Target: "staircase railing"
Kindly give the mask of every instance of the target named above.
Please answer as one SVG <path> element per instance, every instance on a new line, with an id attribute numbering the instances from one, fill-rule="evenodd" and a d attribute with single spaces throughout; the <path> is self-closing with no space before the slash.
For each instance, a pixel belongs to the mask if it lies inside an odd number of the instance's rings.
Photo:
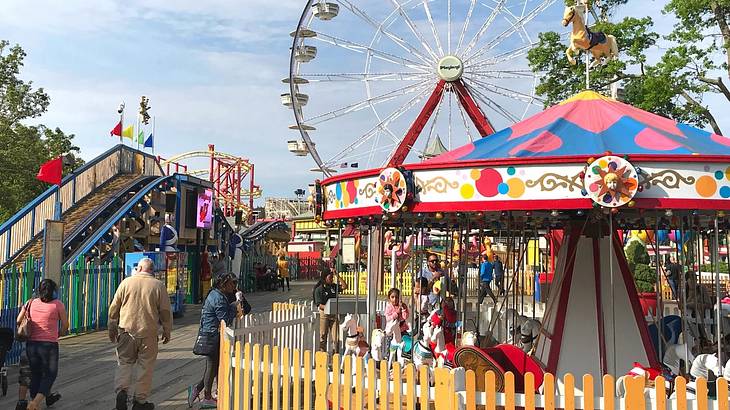
<path id="1" fill-rule="evenodd" d="M 47 219 L 53 219 L 55 203 L 58 197 L 62 204 L 62 214 L 93 193 L 111 179 L 121 174 L 165 175 L 155 156 L 119 144 L 75 170 L 63 179 L 60 187 L 53 185 L 29 203 L 13 216 L 0 226 L 0 266 L 4 265 L 15 258 L 34 238 L 42 233 Z"/>

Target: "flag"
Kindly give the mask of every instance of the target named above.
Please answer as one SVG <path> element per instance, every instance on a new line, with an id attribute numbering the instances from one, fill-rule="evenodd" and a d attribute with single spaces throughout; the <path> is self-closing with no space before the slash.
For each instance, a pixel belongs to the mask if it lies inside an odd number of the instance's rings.
<path id="1" fill-rule="evenodd" d="M 41 165 L 41 166 L 36 177 L 38 180 L 52 184 L 61 185 L 63 164 L 63 155 L 56 158 L 48 161 Z"/>
<path id="2" fill-rule="evenodd" d="M 352 168 L 357 168 L 359 164 L 357 162 L 355 163 L 351 163 L 350 166 Z"/>
<path id="3" fill-rule="evenodd" d="M 153 135 L 151 132 L 148 137 L 144 142 L 144 147 L 147 148 L 154 148 L 154 142 Z"/>
<path id="4" fill-rule="evenodd" d="M 131 140 L 133 140 L 134 130 L 134 126 L 132 125 L 130 125 L 122 131 L 121 136 L 127 138 Z"/>
<path id="5" fill-rule="evenodd" d="M 110 131 L 110 136 L 121 136 L 122 134 L 122 123 L 120 120 L 115 127 Z"/>
<path id="6" fill-rule="evenodd" d="M 140 129 L 137 136 L 137 142 L 141 144 L 145 143 L 144 142 L 144 133 L 142 129 Z"/>
<path id="7" fill-rule="evenodd" d="M 340 164 L 340 168 L 346 168 L 348 167 L 348 163 L 346 162 Z"/>

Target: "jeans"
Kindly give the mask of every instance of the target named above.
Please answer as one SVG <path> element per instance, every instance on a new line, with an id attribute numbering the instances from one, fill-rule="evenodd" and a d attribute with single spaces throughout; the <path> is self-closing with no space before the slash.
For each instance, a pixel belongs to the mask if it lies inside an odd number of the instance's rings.
<path id="1" fill-rule="evenodd" d="M 675 280 L 671 278 L 668 278 L 667 281 L 670 287 L 673 299 L 677 299 L 678 298 L 677 289 L 677 284 Z"/>
<path id="2" fill-rule="evenodd" d="M 331 332 L 332 335 L 335 352 L 339 352 L 339 323 L 337 315 L 333 314 L 325 314 L 320 310 L 320 327 L 319 331 L 320 335 L 320 340 L 319 347 L 320 351 L 327 352 L 327 347 L 328 337 Z"/>
<path id="3" fill-rule="evenodd" d="M 478 304 L 480 304 L 481 305 L 484 299 L 487 294 L 491 297 L 494 302 L 496 306 L 497 302 L 496 298 L 491 289 L 491 282 L 487 282 L 483 281 L 480 284 L 480 290 L 478 300 Z"/>
<path id="4" fill-rule="evenodd" d="M 31 380 L 29 388 L 31 399 L 39 393 L 47 397 L 50 393 L 58 372 L 59 347 L 57 342 L 29 341 L 26 344 L 26 351 L 31 371 Z"/>
<path id="5" fill-rule="evenodd" d="M 285 281 L 288 289 L 290 290 L 290 278 L 288 277 L 281 277 L 280 279 L 282 291 L 284 290 Z"/>
<path id="6" fill-rule="evenodd" d="M 205 398 L 210 398 L 212 394 L 212 388 L 214 380 L 217 376 L 219 364 L 219 357 L 218 352 L 213 353 L 215 354 L 206 357 L 206 366 L 203 378 L 197 385 L 199 391 L 203 390 Z"/>

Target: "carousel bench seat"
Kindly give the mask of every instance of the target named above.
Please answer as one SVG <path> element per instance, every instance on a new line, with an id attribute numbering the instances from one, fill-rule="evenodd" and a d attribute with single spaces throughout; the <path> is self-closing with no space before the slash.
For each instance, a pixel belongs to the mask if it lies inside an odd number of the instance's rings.
<path id="1" fill-rule="evenodd" d="M 520 349 L 510 344 L 502 344 L 494 347 L 483 349 L 473 346 L 464 346 L 458 349 L 455 354 L 455 364 L 466 369 L 475 370 L 478 389 L 484 389 L 484 374 L 490 370 L 494 371 L 496 378 L 496 387 L 499 392 L 504 392 L 504 375 L 508 370 L 515 375 L 515 390 L 519 393 L 524 393 L 524 375 L 530 371 L 534 375 L 536 391 L 542 384 L 544 377 L 544 371 L 537 362 Z"/>

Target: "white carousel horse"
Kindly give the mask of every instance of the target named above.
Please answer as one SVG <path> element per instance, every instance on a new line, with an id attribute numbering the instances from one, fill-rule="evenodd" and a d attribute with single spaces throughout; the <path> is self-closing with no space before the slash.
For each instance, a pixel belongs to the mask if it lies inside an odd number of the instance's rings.
<path id="1" fill-rule="evenodd" d="M 386 335 L 384 331 L 380 329 L 374 329 L 371 335 L 370 354 L 372 359 L 379 363 L 383 359 L 383 347 Z"/>
<path id="2" fill-rule="evenodd" d="M 464 332 L 461 338 L 461 346 L 476 346 L 478 341 L 477 337 L 475 333 L 470 331 L 465 331 L 467 332 Z"/>
<path id="3" fill-rule="evenodd" d="M 388 365 L 391 367 L 394 360 L 397 360 L 402 365 L 404 365 L 404 361 L 402 355 L 402 351 L 404 344 L 400 328 L 400 322 L 397 318 L 387 323 L 385 327 L 385 334 L 392 337 L 389 347 Z"/>
<path id="4" fill-rule="evenodd" d="M 653 369 L 643 367 L 638 363 L 634 363 L 634 367 L 626 375 L 618 377 L 616 380 L 615 392 L 617 397 L 622 398 L 626 396 L 627 390 L 626 383 L 627 385 L 627 378 L 639 377 L 643 378 L 643 387 L 644 385 L 643 394 L 646 400 L 650 400 L 656 398 L 656 390 L 654 387 L 656 377 L 660 375 L 659 372 Z M 672 386 L 670 382 L 665 381 L 665 391 L 669 392 Z"/>
<path id="5" fill-rule="evenodd" d="M 345 350 L 342 356 L 350 354 L 358 356 L 362 355 L 360 344 L 360 334 L 357 328 L 357 317 L 352 314 L 347 314 L 343 322 L 340 326 L 340 331 L 344 334 Z"/>
<path id="6" fill-rule="evenodd" d="M 433 353 L 430 347 L 430 343 L 432 339 L 432 335 L 433 329 L 430 322 L 426 322 L 423 326 L 421 334 L 423 335 L 420 340 L 414 344 L 413 353 L 413 363 L 417 368 L 421 365 L 425 365 L 432 367 L 434 358 Z"/>
<path id="7" fill-rule="evenodd" d="M 565 8 L 562 23 L 565 26 L 572 22 L 572 30 L 570 38 L 570 45 L 565 52 L 568 59 L 571 64 L 576 64 L 576 59 L 573 57 L 578 53 L 580 49 L 590 51 L 594 59 L 590 66 L 592 68 L 601 63 L 604 57 L 608 60 L 612 60 L 617 58 L 619 52 L 616 40 L 613 35 L 607 35 L 601 32 L 591 32 L 585 24 L 584 7 L 580 5 L 570 6 Z"/>
<path id="8" fill-rule="evenodd" d="M 437 367 L 443 367 L 444 363 L 446 360 L 447 351 L 445 345 L 445 338 L 443 332 L 443 327 L 439 326 L 434 327 L 431 339 L 435 344 L 434 350 L 433 351 L 436 361 L 435 363 Z"/>
<path id="9" fill-rule="evenodd" d="M 521 335 L 521 328 L 522 324 L 526 322 L 528 318 L 522 315 L 518 314 L 515 309 L 510 308 L 505 311 L 505 320 L 507 324 L 508 333 L 505 342 L 512 344 L 517 344 L 518 340 Z"/>
<path id="10" fill-rule="evenodd" d="M 702 378 L 708 380 L 708 388 L 711 388 L 710 384 L 714 383 L 716 377 L 722 375 L 722 368 L 716 355 L 714 354 L 699 354 L 693 361 L 689 372 L 692 379 L 686 385 L 686 392 L 688 400 L 696 398 L 696 378 Z M 675 398 L 676 394 L 672 393 L 671 398 Z"/>
<path id="11" fill-rule="evenodd" d="M 724 378 L 730 382 L 730 360 L 729 358 L 724 368 L 723 375 Z"/>
<path id="12" fill-rule="evenodd" d="M 520 338 L 519 342 L 521 347 L 524 352 L 530 352 L 540 332 L 541 324 L 538 320 L 534 319 L 526 319 L 521 325 L 519 330 Z"/>
<path id="13" fill-rule="evenodd" d="M 695 358 L 691 351 L 687 349 L 687 344 L 668 344 L 663 359 L 663 364 L 667 366 L 671 370 L 674 375 L 679 375 L 681 365 L 680 361 L 685 361 L 685 373 L 687 370 L 688 364 L 693 362 Z M 688 358 L 684 355 L 688 352 Z"/>

